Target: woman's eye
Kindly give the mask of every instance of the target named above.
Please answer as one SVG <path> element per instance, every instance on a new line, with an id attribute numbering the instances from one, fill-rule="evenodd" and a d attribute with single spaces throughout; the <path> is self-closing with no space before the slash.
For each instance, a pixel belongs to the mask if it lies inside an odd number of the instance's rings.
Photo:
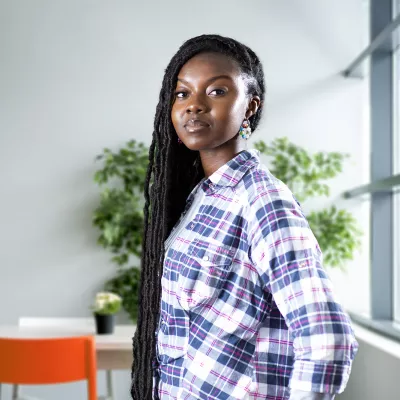
<path id="1" fill-rule="evenodd" d="M 187 92 L 181 91 L 177 91 L 175 94 L 176 97 L 179 98 L 185 98 L 187 96 Z"/>
<path id="2" fill-rule="evenodd" d="M 220 96 L 225 94 L 226 92 L 225 90 L 221 89 L 215 89 L 211 91 L 210 94 L 211 95 L 216 96 Z"/>

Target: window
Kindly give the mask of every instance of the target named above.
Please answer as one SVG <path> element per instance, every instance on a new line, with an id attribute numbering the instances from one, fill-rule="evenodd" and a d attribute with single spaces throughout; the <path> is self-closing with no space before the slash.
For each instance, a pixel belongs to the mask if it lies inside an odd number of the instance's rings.
<path id="1" fill-rule="evenodd" d="M 400 191 L 398 186 L 394 188 L 393 199 L 393 238 L 394 244 L 393 248 L 394 290 L 394 318 L 397 323 L 400 323 Z M 395 175 L 400 174 L 400 48 L 395 48 L 393 60 L 394 70 L 393 78 L 394 84 L 394 102 L 394 116 L 393 120 L 394 124 L 393 135 L 393 151 L 392 155 L 393 159 L 393 174 Z M 395 11 L 398 15 L 400 12 L 400 0 L 397 0 L 395 6 Z M 398 29 L 395 42 L 400 44 L 400 29 Z"/>
<path id="2" fill-rule="evenodd" d="M 393 337 L 400 339 L 400 49 L 400 0 L 370 0 L 370 33 L 371 41 L 368 46 L 343 74 L 350 78 L 365 60 L 369 61 L 369 75 L 363 79 L 369 79 L 370 89 L 371 149 L 371 182 L 346 193 L 346 197 L 353 198 L 366 194 L 370 194 L 371 208 L 370 242 L 371 254 L 371 282 L 370 319 L 351 314 L 354 320 Z"/>

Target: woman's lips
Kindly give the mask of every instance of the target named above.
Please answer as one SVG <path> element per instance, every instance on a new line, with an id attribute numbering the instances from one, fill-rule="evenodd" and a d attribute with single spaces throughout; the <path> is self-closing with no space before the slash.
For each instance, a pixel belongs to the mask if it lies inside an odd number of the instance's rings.
<path id="1" fill-rule="evenodd" d="M 206 122 L 201 120 L 195 119 L 190 119 L 184 126 L 187 131 L 190 132 L 197 132 L 205 129 L 211 126 Z"/>

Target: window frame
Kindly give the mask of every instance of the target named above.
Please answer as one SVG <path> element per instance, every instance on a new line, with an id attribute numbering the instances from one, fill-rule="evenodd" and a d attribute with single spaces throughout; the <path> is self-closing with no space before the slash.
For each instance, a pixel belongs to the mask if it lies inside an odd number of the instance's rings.
<path id="1" fill-rule="evenodd" d="M 370 329 L 400 341 L 400 253 L 394 244 L 400 241 L 400 138 L 398 117 L 400 109 L 400 90 L 399 51 L 396 47 L 400 41 L 399 27 L 400 23 L 400 0 L 370 0 L 370 19 L 369 23 L 370 37 L 370 44 L 343 73 L 346 77 L 356 77 L 361 64 L 367 59 L 369 64 L 371 139 L 370 183 L 353 189 L 344 193 L 344 198 L 352 198 L 369 193 L 371 203 L 370 236 L 370 258 L 371 262 L 370 295 L 370 314 L 369 318 L 349 312 L 354 321 Z"/>

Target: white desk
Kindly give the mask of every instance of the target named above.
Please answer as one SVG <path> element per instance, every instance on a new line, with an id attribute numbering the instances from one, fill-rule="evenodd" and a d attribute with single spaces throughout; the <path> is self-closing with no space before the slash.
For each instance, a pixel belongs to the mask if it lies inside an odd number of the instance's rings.
<path id="1" fill-rule="evenodd" d="M 132 363 L 132 338 L 136 329 L 135 325 L 116 325 L 114 334 L 108 335 L 96 335 L 93 326 L 82 326 L 32 327 L 28 327 L 0 325 L 0 337 L 7 338 L 47 338 L 66 337 L 87 335 L 91 335 L 95 336 L 97 359 L 97 365 L 98 369 L 112 370 L 121 369 L 131 369 Z"/>

